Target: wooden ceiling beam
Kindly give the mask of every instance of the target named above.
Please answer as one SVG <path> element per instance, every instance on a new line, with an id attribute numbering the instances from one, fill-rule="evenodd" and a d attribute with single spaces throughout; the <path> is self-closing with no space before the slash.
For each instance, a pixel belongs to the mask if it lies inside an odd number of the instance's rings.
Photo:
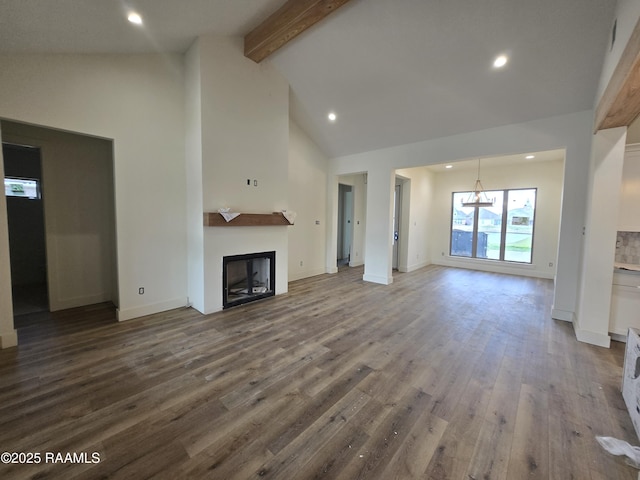
<path id="1" fill-rule="evenodd" d="M 599 130 L 630 125 L 640 113 L 640 21 L 638 21 L 604 92 L 596 109 L 594 130 Z"/>
<path id="2" fill-rule="evenodd" d="M 244 37 L 244 55 L 257 63 L 261 61 L 303 32 L 349 1 L 350 0 L 287 0 L 284 5 L 257 27 Z"/>

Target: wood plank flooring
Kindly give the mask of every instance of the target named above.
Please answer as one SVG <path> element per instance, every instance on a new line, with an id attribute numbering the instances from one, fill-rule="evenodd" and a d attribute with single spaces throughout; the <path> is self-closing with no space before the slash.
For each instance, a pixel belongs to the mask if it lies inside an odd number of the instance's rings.
<path id="1" fill-rule="evenodd" d="M 624 345 L 614 342 L 610 350 L 576 342 L 571 324 L 551 320 L 552 281 L 432 266 L 410 273 L 397 273 L 390 287 L 363 282 L 361 267 L 290 283 L 288 294 L 206 316 L 191 309 L 182 309 L 117 324 L 112 307 L 100 305 L 21 319 L 20 347 L 0 352 L 0 451 L 41 453 L 41 463 L 0 465 L 0 478 L 157 479 L 483 479 L 637 479 L 637 471 L 601 449 L 593 437 L 603 434 L 639 444 L 620 394 Z M 88 454 L 88 462 L 45 462 L 45 452 Z M 99 453 L 99 463 L 91 463 L 93 451 Z"/>

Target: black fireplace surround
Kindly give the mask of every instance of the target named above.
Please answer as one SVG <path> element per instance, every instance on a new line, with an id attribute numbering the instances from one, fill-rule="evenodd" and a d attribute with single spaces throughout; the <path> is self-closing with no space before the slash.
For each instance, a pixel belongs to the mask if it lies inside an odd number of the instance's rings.
<path id="1" fill-rule="evenodd" d="M 229 308 L 275 295 L 275 251 L 228 256 L 223 257 L 223 309 Z"/>

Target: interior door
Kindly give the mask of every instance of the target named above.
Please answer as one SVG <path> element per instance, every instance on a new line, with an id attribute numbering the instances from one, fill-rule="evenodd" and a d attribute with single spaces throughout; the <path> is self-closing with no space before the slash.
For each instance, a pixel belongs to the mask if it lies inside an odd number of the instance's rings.
<path id="1" fill-rule="evenodd" d="M 400 223 L 401 203 L 401 188 L 402 188 L 400 184 L 396 184 L 394 194 L 393 236 L 393 243 L 392 266 L 393 269 L 397 269 L 399 261 L 399 250 L 398 246 L 399 240 Z"/>
<path id="2" fill-rule="evenodd" d="M 338 226 L 337 249 L 337 259 L 338 265 L 346 264 L 350 262 L 350 257 L 353 239 L 353 220 L 354 205 L 353 188 L 351 185 L 339 184 L 338 207 Z"/>

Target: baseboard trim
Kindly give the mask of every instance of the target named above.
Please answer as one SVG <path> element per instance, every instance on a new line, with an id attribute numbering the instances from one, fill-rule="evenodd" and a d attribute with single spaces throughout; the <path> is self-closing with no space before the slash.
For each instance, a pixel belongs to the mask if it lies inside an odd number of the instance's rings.
<path id="1" fill-rule="evenodd" d="M 627 335 L 620 334 L 612 332 L 609 333 L 611 340 L 623 343 L 627 343 Z"/>
<path id="2" fill-rule="evenodd" d="M 399 271 L 403 273 L 409 273 L 427 266 L 431 264 L 428 262 L 422 262 L 420 263 L 415 264 L 408 266 L 402 266 L 398 268 L 398 272 Z"/>
<path id="3" fill-rule="evenodd" d="M 431 263 L 437 265 L 489 272 L 548 279 L 554 279 L 556 273 L 540 271 L 534 264 L 522 264 L 495 260 L 477 259 L 458 257 L 447 256 L 443 257 L 436 257 Z"/>
<path id="4" fill-rule="evenodd" d="M 61 300 L 57 300 L 54 298 L 50 299 L 50 309 L 52 312 L 90 305 L 112 301 L 111 294 L 102 293 L 100 294 L 92 295 Z"/>
<path id="5" fill-rule="evenodd" d="M 187 304 L 187 300 L 186 296 L 181 298 L 177 298 L 169 301 L 148 305 L 126 309 L 117 309 L 116 312 L 118 321 L 124 321 L 133 319 L 178 308 L 185 307 Z"/>
<path id="6" fill-rule="evenodd" d="M 571 311 L 567 311 L 559 309 L 553 308 L 552 306 L 551 316 L 553 319 L 560 320 L 568 322 L 574 322 L 574 313 Z"/>
<path id="7" fill-rule="evenodd" d="M 581 342 L 606 348 L 610 348 L 611 336 L 580 329 L 577 325 L 577 322 L 573 322 L 574 330 L 577 340 Z"/>
<path id="8" fill-rule="evenodd" d="M 290 282 L 323 274 L 325 273 L 325 268 L 316 268 L 302 271 L 294 272 L 289 272 L 288 281 Z"/>
<path id="9" fill-rule="evenodd" d="M 386 277 L 368 274 L 364 274 L 363 276 L 363 280 L 368 282 L 380 284 L 385 285 L 389 285 L 393 283 L 393 277 Z"/>

